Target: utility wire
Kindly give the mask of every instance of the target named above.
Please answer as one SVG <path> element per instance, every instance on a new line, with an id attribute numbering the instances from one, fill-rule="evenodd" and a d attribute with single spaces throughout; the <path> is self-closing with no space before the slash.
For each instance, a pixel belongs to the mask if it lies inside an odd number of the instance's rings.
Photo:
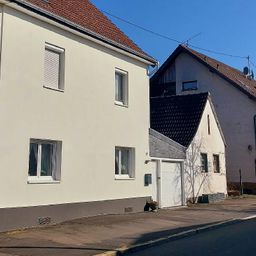
<path id="1" fill-rule="evenodd" d="M 148 29 L 134 23 L 119 17 L 110 13 L 106 11 L 100 10 L 104 13 L 117 19 L 133 26 L 150 33 L 163 38 L 168 40 L 173 41 L 177 43 L 182 44 L 182 42 L 176 39 L 161 34 Z"/>
<path id="2" fill-rule="evenodd" d="M 191 44 L 188 43 L 188 41 L 194 38 L 194 37 L 187 39 L 189 40 L 183 41 L 183 42 L 179 40 L 159 33 L 141 26 L 136 24 L 132 22 L 115 15 L 104 10 L 100 10 L 104 13 L 121 21 L 128 24 L 133 26 L 137 28 L 152 34 L 159 37 L 175 42 L 179 44 L 185 44 L 193 48 L 198 49 L 211 53 L 219 55 L 221 55 L 229 57 L 245 59 L 249 59 L 248 58 L 247 56 L 242 56 L 229 54 L 212 50 L 204 48 Z M 200 34 L 200 33 L 196 35 L 196 36 Z"/>
<path id="3" fill-rule="evenodd" d="M 200 47 L 190 44 L 188 44 L 189 46 L 193 48 L 202 50 L 207 52 L 216 54 L 226 56 L 235 58 L 248 59 L 248 57 L 246 56 L 233 55 L 225 53 L 212 50 L 207 49 Z"/>
<path id="4" fill-rule="evenodd" d="M 253 65 L 255 69 L 256 67 L 255 63 L 250 60 L 249 61 L 252 65 L 252 67 Z"/>

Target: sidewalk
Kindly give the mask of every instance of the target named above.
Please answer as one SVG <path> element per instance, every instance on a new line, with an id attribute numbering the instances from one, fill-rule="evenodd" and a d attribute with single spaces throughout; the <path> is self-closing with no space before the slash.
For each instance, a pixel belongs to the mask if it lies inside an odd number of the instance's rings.
<path id="1" fill-rule="evenodd" d="M 134 245 L 178 233 L 187 230 L 228 220 L 248 217 L 256 214 L 256 197 L 252 198 L 234 199 L 229 199 L 221 203 L 210 205 L 198 205 L 176 209 L 164 209 L 160 210 L 156 213 L 149 212 L 145 213 L 138 213 L 122 215 L 110 215 L 85 218 L 67 222 L 53 226 L 31 229 L 0 234 L 0 256 L 6 256 L 15 255 L 28 256 L 32 255 L 41 256 L 65 255 L 70 256 L 83 255 L 93 255 L 120 248 Z"/>

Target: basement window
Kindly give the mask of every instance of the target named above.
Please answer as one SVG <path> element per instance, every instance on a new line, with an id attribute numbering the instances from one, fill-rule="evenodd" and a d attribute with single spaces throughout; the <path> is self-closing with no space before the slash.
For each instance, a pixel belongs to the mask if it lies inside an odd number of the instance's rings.
<path id="1" fill-rule="evenodd" d="M 47 182 L 56 181 L 60 180 L 61 158 L 61 154 L 62 142 L 58 141 L 31 139 L 29 149 L 29 162 L 28 181 L 32 183 L 33 181 L 38 182 L 42 181 Z"/>

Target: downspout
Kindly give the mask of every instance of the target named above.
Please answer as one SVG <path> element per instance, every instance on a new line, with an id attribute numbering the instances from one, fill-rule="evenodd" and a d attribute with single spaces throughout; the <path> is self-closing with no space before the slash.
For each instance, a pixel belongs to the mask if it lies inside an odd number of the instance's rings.
<path id="1" fill-rule="evenodd" d="M 162 206 L 161 200 L 162 202 L 161 193 L 161 189 L 162 191 L 161 184 L 161 161 L 159 158 L 157 161 L 157 170 L 156 175 L 157 191 L 157 199 L 159 207 L 160 209 Z"/>
<path id="2" fill-rule="evenodd" d="M 158 60 L 157 63 L 155 67 L 152 71 L 149 70 L 149 66 L 147 70 L 147 75 L 150 77 L 154 75 L 158 70 L 160 66 L 160 64 Z"/>

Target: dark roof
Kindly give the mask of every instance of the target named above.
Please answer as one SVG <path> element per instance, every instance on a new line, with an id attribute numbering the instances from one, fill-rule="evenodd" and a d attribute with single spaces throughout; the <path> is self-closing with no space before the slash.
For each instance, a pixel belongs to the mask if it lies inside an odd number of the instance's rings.
<path id="1" fill-rule="evenodd" d="M 159 97 L 151 98 L 150 104 L 151 120 L 151 128 L 184 146 L 188 147 L 192 141 L 198 129 L 208 98 L 209 94 L 207 93 L 202 93 L 198 94 L 193 94 L 187 95 L 173 96 Z"/>
<path id="2" fill-rule="evenodd" d="M 210 69 L 213 73 L 214 72 L 227 81 L 250 97 L 256 100 L 256 81 L 249 79 L 240 71 L 217 60 L 209 57 L 190 48 L 183 45 L 179 45 L 176 49 L 154 75 L 151 79 L 153 81 L 159 77 L 174 61 L 179 54 L 183 52 L 188 54 Z"/>
<path id="3" fill-rule="evenodd" d="M 77 25 L 78 26 L 86 30 L 87 33 L 92 36 L 108 43 L 112 44 L 117 47 L 122 48 L 147 60 L 151 62 L 156 63 L 156 61 L 142 50 L 126 35 L 114 24 L 98 9 L 88 0 L 50 0 L 46 1 L 40 0 L 14 0 L 14 2 L 22 6 L 47 17 L 59 22 L 61 21 L 65 25 L 75 25 L 72 27 L 78 29 Z M 67 21 L 68 23 L 64 22 Z"/>

